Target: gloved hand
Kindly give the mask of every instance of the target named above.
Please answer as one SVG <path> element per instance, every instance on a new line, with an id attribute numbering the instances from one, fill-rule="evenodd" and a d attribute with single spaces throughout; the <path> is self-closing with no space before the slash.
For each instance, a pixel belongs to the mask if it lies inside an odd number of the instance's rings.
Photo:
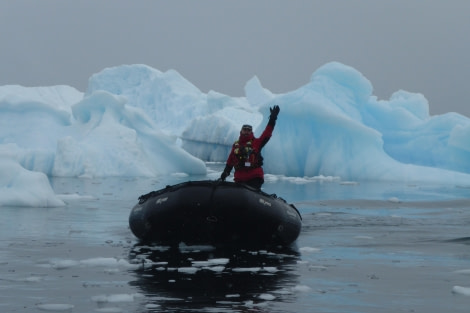
<path id="1" fill-rule="evenodd" d="M 280 109 L 278 105 L 274 105 L 273 108 L 270 108 L 270 115 L 268 124 L 274 126 L 277 119 L 277 117 L 280 111 Z"/>
<path id="2" fill-rule="evenodd" d="M 224 171 L 224 173 L 223 171 L 220 177 L 220 180 L 223 181 L 225 181 L 226 178 L 229 174 Z"/>
<path id="3" fill-rule="evenodd" d="M 270 118 L 277 118 L 278 115 L 280 111 L 280 109 L 278 105 L 274 105 L 273 108 L 270 108 Z"/>
<path id="4" fill-rule="evenodd" d="M 233 167 L 228 165 L 227 164 L 219 179 L 222 181 L 225 181 L 226 177 L 229 176 L 231 171 Z"/>

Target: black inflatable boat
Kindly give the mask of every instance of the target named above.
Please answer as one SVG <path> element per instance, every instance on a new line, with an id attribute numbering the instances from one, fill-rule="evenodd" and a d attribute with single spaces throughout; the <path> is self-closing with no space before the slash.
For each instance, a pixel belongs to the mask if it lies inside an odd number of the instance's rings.
<path id="1" fill-rule="evenodd" d="M 163 244 L 177 244 L 181 242 L 189 245 L 194 244 L 215 244 L 270 245 L 277 245 L 288 246 L 296 240 L 301 230 L 301 216 L 295 206 L 288 203 L 282 198 L 259 191 L 245 185 L 231 182 L 213 181 L 189 181 L 146 194 L 139 197 L 139 201 L 132 210 L 129 217 L 130 228 L 134 235 L 143 241 L 153 242 Z"/>

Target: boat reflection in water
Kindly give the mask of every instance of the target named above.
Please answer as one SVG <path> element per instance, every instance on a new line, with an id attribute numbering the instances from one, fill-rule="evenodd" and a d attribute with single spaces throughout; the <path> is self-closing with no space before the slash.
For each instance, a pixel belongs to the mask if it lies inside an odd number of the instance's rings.
<path id="1" fill-rule="evenodd" d="M 293 291 L 298 282 L 298 277 L 295 271 L 299 258 L 299 253 L 293 247 L 271 248 L 267 250 L 253 250 L 236 247 L 190 246 L 181 244 L 175 247 L 143 245 L 135 245 L 130 253 L 131 262 L 143 264 L 135 272 L 136 280 L 130 283 L 139 288 L 145 296 L 145 300 L 143 304 L 147 310 L 154 312 L 172 312 L 195 311 L 228 312 L 250 311 L 254 308 L 257 312 L 268 310 L 271 305 L 277 306 L 280 302 L 292 302 L 295 295 Z"/>

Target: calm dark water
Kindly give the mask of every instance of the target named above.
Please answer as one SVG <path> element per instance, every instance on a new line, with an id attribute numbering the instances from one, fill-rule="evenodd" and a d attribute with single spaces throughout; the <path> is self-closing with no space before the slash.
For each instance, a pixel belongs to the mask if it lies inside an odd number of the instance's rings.
<path id="1" fill-rule="evenodd" d="M 0 225 L 0 312 L 7 312 L 337 312 L 468 312 L 470 304 L 470 189 L 465 186 L 442 186 L 381 183 L 356 183 L 327 180 L 302 181 L 268 176 L 264 191 L 274 193 L 295 204 L 303 216 L 303 229 L 296 243 L 289 248 L 247 249 L 231 247 L 189 246 L 170 247 L 139 244 L 128 228 L 127 218 L 139 195 L 180 181 L 217 178 L 217 167 L 206 177 L 173 176 L 162 179 L 122 178 L 88 179 L 55 179 L 51 182 L 57 194 L 61 194 L 68 205 L 61 208 L 24 208 L 2 207 Z"/>

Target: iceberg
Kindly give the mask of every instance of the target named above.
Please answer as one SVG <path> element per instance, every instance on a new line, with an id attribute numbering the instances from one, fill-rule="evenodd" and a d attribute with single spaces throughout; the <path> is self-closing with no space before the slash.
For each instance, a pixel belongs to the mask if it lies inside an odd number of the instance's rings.
<path id="1" fill-rule="evenodd" d="M 233 97 L 213 91 L 204 93 L 174 70 L 163 72 L 141 64 L 112 67 L 91 75 L 87 91 L 81 92 L 69 86 L 25 87 L 14 85 L 0 86 L 0 167 L 8 169 L 9 177 L 0 181 L 0 205 L 9 205 L 13 202 L 8 194 L 15 185 L 18 192 L 37 192 L 21 179 L 12 184 L 12 176 L 21 173 L 22 177 L 31 175 L 33 180 L 50 176 L 87 177 L 126 176 L 143 176 L 150 177 L 181 173 L 192 175 L 206 174 L 206 162 L 225 162 L 232 144 L 237 138 L 242 124 L 252 124 L 258 137 L 266 125 L 270 107 L 278 104 L 281 110 L 272 138 L 263 150 L 265 173 L 293 177 L 338 177 L 345 181 L 375 181 L 432 182 L 448 184 L 467 184 L 470 180 L 470 120 L 466 116 L 451 112 L 430 117 L 429 104 L 424 95 L 400 90 L 396 92 L 387 100 L 379 100 L 373 93 L 372 83 L 354 68 L 337 62 L 331 62 L 320 67 L 313 73 L 309 82 L 295 90 L 281 94 L 275 94 L 264 88 L 256 76 L 245 84 L 245 97 Z M 35 201 L 40 206 L 61 204 L 52 197 Z"/>

